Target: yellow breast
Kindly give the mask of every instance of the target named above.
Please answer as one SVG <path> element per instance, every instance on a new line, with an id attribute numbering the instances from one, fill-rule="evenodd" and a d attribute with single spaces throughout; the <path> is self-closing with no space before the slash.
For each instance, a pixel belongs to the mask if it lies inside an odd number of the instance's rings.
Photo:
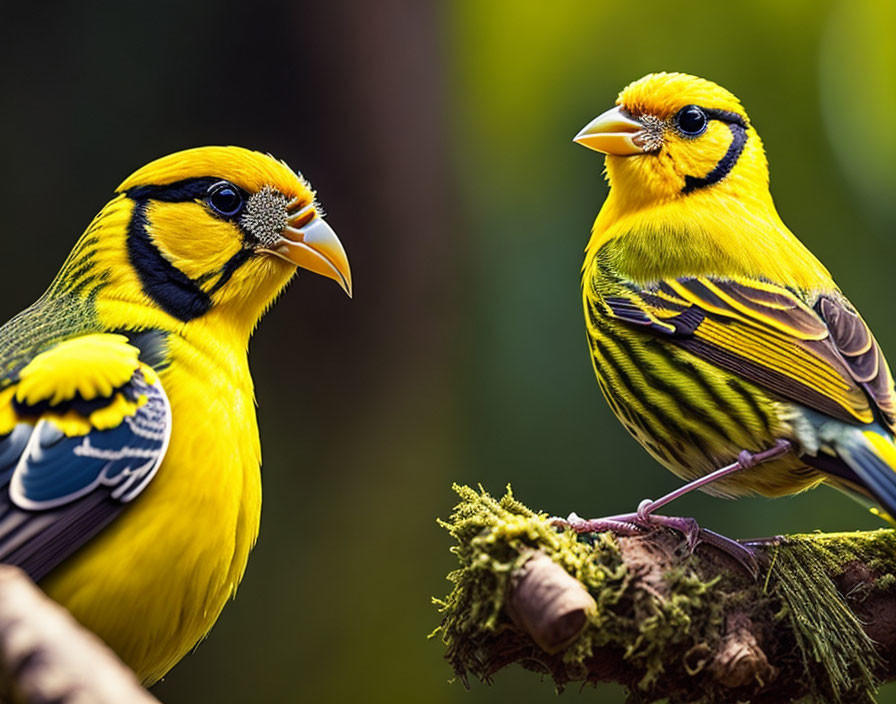
<path id="1" fill-rule="evenodd" d="M 258 531 L 261 504 L 260 453 L 252 387 L 244 351 L 204 348 L 175 335 L 168 339 L 172 363 L 160 376 L 172 407 L 173 427 L 169 448 L 157 476 L 132 505 L 90 543 L 43 582 L 44 589 L 112 647 L 146 684 L 157 681 L 208 632 L 240 581 Z"/>

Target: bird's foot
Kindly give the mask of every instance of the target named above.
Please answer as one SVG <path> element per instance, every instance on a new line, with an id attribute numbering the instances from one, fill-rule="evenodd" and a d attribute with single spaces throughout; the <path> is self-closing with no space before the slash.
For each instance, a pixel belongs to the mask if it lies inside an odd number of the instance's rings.
<path id="1" fill-rule="evenodd" d="M 772 446 L 758 452 L 744 450 L 739 453 L 735 462 L 702 476 L 655 500 L 645 499 L 639 505 L 635 513 L 585 520 L 572 513 L 567 519 L 557 518 L 552 519 L 553 526 L 568 527 L 578 533 L 614 532 L 619 535 L 630 536 L 639 534 L 658 526 L 665 526 L 680 532 L 684 535 L 689 554 L 701 543 L 712 545 L 735 559 L 755 576 L 758 572 L 757 555 L 751 547 L 782 542 L 779 536 L 766 539 L 759 539 L 743 543 L 706 529 L 701 528 L 695 519 L 686 517 L 675 517 L 656 515 L 655 511 L 690 492 L 736 473 L 776 459 L 793 450 L 792 442 L 778 438 Z"/>
<path id="2" fill-rule="evenodd" d="M 620 520 L 624 517 L 611 517 L 591 519 L 584 519 L 571 512 L 567 518 L 553 517 L 549 520 L 553 526 L 560 528 L 569 528 L 578 534 L 610 532 L 626 536 L 631 536 L 643 533 L 646 528 L 632 521 Z"/>
<path id="3" fill-rule="evenodd" d="M 618 535 L 629 536 L 639 535 L 658 527 L 670 528 L 684 535 L 687 555 L 691 555 L 698 545 L 703 544 L 711 545 L 727 554 L 741 564 L 754 578 L 758 573 L 758 563 L 756 554 L 750 545 L 759 543 L 744 544 L 720 534 L 700 527 L 696 519 L 689 517 L 666 516 L 654 514 L 649 509 L 652 503 L 649 499 L 641 502 L 637 512 L 594 519 L 582 519 L 573 512 L 567 519 L 557 518 L 551 519 L 552 525 L 559 527 L 567 527 L 580 534 L 585 533 L 612 532 Z"/>

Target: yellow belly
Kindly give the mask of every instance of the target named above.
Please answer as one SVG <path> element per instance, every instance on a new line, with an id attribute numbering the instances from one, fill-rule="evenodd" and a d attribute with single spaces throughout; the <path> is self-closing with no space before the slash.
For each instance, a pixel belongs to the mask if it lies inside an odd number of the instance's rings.
<path id="1" fill-rule="evenodd" d="M 105 530 L 43 582 L 44 590 L 111 646 L 146 685 L 158 680 L 208 632 L 240 581 L 258 531 L 261 500 L 259 444 L 250 377 L 243 361 L 236 375 L 216 371 L 193 353 L 188 359 L 177 360 L 160 376 L 172 406 L 173 427 L 170 444 L 162 466 L 148 488 Z"/>

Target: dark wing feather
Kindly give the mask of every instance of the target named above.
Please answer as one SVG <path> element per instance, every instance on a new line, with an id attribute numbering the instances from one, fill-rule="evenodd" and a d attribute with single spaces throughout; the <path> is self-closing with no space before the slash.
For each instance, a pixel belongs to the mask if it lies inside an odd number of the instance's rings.
<path id="1" fill-rule="evenodd" d="M 109 524 L 127 505 L 110 498 L 107 492 L 96 491 L 57 509 L 39 512 L 27 511 L 15 506 L 7 492 L 0 493 L 0 562 L 20 566 L 34 581 L 39 581 Z"/>
<path id="2" fill-rule="evenodd" d="M 833 343 L 841 354 L 854 379 L 861 384 L 881 412 L 888 426 L 893 429 L 896 424 L 896 397 L 892 375 L 881 349 L 867 325 L 858 313 L 845 298 L 822 295 L 816 303 L 815 309 L 828 326 Z"/>

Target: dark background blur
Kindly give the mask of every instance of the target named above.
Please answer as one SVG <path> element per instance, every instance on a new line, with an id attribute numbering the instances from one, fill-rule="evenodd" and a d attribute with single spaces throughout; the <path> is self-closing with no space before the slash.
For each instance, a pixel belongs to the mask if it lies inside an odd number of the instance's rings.
<path id="1" fill-rule="evenodd" d="M 548 512 L 599 515 L 629 509 L 677 484 L 624 433 L 601 399 L 588 359 L 581 318 L 578 273 L 589 228 L 605 194 L 601 157 L 570 142 L 579 127 L 610 106 L 621 87 L 651 70 L 681 70 L 716 80 L 742 98 L 771 155 L 773 192 L 784 219 L 827 264 L 893 356 L 896 326 L 892 310 L 896 214 L 896 46 L 888 35 L 896 24 L 896 6 L 887 1 L 807 0 L 693 4 L 521 1 L 428 3 L 412 0 L 297 2 L 193 1 L 142 3 L 0 3 L 2 262 L 0 316 L 5 320 L 41 294 L 78 235 L 127 174 L 150 159 L 182 148 L 207 144 L 237 144 L 274 153 L 310 177 L 352 260 L 356 298 L 350 302 L 331 281 L 303 274 L 263 322 L 251 348 L 265 460 L 263 529 L 242 587 L 205 643 L 155 690 L 165 702 L 466 702 L 551 700 L 552 686 L 531 673 L 504 671 L 492 687 L 451 685 L 440 642 L 425 640 L 439 619 L 428 599 L 447 590 L 444 574 L 453 567 L 448 538 L 434 523 L 455 504 L 450 482 L 480 483 L 497 494 L 511 481 L 520 500 Z M 699 495 L 675 508 L 724 533 L 739 536 L 876 526 L 858 506 L 828 489 L 789 499 L 724 502 Z M 573 689 L 563 697 L 622 701 L 619 688 Z"/>

